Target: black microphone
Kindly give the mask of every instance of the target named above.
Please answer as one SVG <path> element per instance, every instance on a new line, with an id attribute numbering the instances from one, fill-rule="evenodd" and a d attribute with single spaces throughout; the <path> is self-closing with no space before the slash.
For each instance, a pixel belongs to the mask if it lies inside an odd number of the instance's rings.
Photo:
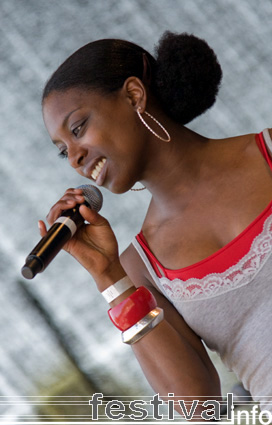
<path id="1" fill-rule="evenodd" d="M 50 228 L 47 233 L 34 248 L 28 256 L 27 256 L 25 264 L 21 270 L 22 275 L 27 279 L 31 279 L 35 277 L 36 274 L 42 272 L 49 264 L 62 248 L 67 241 L 74 235 L 77 230 L 84 222 L 84 220 L 79 212 L 80 205 L 76 205 L 74 208 L 66 210 L 62 214 L 54 223 Z M 77 187 L 82 189 L 83 195 L 85 199 L 84 205 L 86 205 L 97 212 L 101 209 L 103 201 L 102 195 L 99 189 L 92 185 L 82 185 Z"/>

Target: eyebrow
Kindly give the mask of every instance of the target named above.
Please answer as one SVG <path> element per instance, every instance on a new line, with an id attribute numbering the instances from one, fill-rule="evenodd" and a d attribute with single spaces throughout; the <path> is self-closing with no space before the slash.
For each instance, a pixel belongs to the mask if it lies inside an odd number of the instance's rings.
<path id="1" fill-rule="evenodd" d="M 62 127 L 63 129 L 66 124 L 70 116 L 75 112 L 81 108 L 79 107 L 71 111 L 65 116 L 63 121 L 62 123 Z M 56 140 L 52 140 L 53 145 L 54 144 L 56 144 L 60 141 Z"/>
<path id="2" fill-rule="evenodd" d="M 79 107 L 69 112 L 65 117 L 63 121 L 62 126 L 63 127 L 65 126 L 70 116 L 75 112 L 81 108 Z"/>

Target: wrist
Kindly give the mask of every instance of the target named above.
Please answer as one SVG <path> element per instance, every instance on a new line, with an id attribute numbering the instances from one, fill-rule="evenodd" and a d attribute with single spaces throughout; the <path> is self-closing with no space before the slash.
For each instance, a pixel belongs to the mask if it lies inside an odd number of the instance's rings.
<path id="1" fill-rule="evenodd" d="M 154 328 L 163 320 L 164 316 L 163 310 L 157 306 L 157 302 L 153 294 L 144 286 L 140 286 L 130 295 L 116 305 L 111 307 L 108 311 L 109 318 L 118 329 L 122 331 L 122 342 L 129 344 L 134 344 L 142 338 Z M 127 276 L 123 280 L 126 284 L 130 285 L 130 281 Z M 113 290 L 109 297 L 113 299 L 116 294 L 114 290 Z M 119 283 L 114 285 L 114 289 L 119 287 Z"/>
<path id="2" fill-rule="evenodd" d="M 113 264 L 108 268 L 106 272 L 96 277 L 94 277 L 97 285 L 98 290 L 102 293 L 108 289 L 112 287 L 118 282 L 124 279 L 125 277 L 129 280 L 125 271 L 122 266 L 119 261 Z M 136 290 L 136 288 L 131 281 L 131 283 L 127 290 L 121 291 L 120 296 L 114 298 L 114 300 L 109 302 L 109 305 L 112 307 L 118 304 L 126 298 Z"/>
<path id="3" fill-rule="evenodd" d="M 135 286 L 129 277 L 129 276 L 125 275 L 125 276 L 107 288 L 101 293 L 105 300 L 107 301 L 111 308 L 121 304 L 124 300 L 131 296 L 135 291 L 136 293 L 136 288 Z"/>
<path id="4" fill-rule="evenodd" d="M 136 288 L 120 264 L 113 268 L 114 272 L 105 274 L 104 279 L 100 275 L 100 282 L 97 283 L 102 295 L 111 307 L 108 311 L 109 318 L 116 327 L 122 331 L 122 342 L 129 344 L 134 344 L 142 338 L 154 328 L 163 320 L 164 316 L 163 310 L 157 307 L 157 302 L 153 294 L 146 287 L 142 286 Z M 116 277 L 121 275 L 123 277 L 115 282 Z"/>

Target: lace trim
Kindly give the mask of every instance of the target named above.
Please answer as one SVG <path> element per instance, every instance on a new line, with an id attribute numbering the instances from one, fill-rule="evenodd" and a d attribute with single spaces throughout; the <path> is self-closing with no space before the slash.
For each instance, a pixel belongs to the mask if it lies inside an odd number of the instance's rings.
<path id="1" fill-rule="evenodd" d="M 246 285 L 253 280 L 256 275 L 265 264 L 272 252 L 272 214 L 264 223 L 263 230 L 253 241 L 249 251 L 238 263 L 221 273 L 212 273 L 201 279 L 195 278 L 191 278 L 185 281 L 178 279 L 170 280 L 165 277 L 159 278 L 160 284 L 166 295 L 172 302 L 183 301 L 181 302 L 212 298 L 222 294 Z"/>

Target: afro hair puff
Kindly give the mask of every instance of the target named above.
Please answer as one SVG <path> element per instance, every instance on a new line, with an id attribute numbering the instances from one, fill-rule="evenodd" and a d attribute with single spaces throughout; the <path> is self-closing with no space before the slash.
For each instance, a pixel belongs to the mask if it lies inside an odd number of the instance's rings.
<path id="1" fill-rule="evenodd" d="M 166 113 L 175 120 L 184 125 L 203 113 L 214 104 L 219 88 L 222 77 L 222 71 L 220 65 L 214 52 L 205 41 L 187 33 L 177 34 L 167 31 L 162 36 L 156 49 L 156 59 L 157 63 L 154 78 L 152 82 L 154 93 L 159 100 Z"/>

